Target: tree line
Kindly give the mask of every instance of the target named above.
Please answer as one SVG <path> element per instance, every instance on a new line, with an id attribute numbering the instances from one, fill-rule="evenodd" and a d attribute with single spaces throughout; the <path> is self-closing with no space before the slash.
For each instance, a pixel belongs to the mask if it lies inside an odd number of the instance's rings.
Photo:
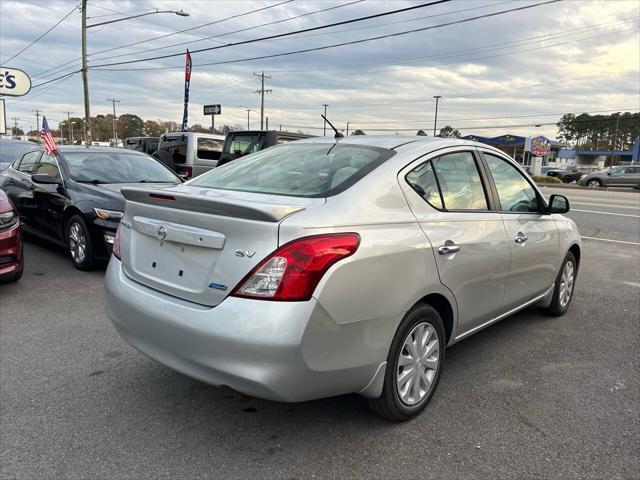
<path id="1" fill-rule="evenodd" d="M 589 150 L 609 149 L 624 150 L 630 150 L 640 133 L 640 113 L 618 112 L 608 115 L 592 115 L 585 113 L 575 115 L 570 113 L 563 115 L 558 123 L 558 139 L 575 144 L 577 148 Z"/>

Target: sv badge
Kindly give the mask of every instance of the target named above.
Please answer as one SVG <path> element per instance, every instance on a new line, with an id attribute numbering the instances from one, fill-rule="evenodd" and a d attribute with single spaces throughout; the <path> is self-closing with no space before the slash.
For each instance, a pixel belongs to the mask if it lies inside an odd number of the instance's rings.
<path id="1" fill-rule="evenodd" d="M 252 251 L 236 249 L 234 253 L 235 253 L 235 255 L 239 257 L 244 257 L 251 258 L 255 255 L 256 251 Z"/>

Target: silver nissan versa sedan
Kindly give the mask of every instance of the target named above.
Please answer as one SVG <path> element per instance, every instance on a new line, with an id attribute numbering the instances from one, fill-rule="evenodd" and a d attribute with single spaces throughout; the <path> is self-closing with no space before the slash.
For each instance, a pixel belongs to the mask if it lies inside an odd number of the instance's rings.
<path id="1" fill-rule="evenodd" d="M 369 398 L 374 411 L 393 420 L 406 420 L 418 414 L 430 400 L 438 384 L 447 347 L 534 303 L 553 315 L 564 315 L 570 304 L 581 255 L 580 236 L 574 223 L 560 214 L 569 211 L 569 200 L 557 194 L 546 201 L 526 173 L 501 151 L 477 143 L 455 139 L 358 136 L 339 139 L 309 139 L 276 146 L 235 161 L 178 186 L 161 189 L 123 189 L 127 202 L 106 276 L 107 312 L 119 334 L 140 351 L 177 371 L 213 385 L 227 386 L 249 395 L 278 401 L 295 402 L 355 392 Z"/>

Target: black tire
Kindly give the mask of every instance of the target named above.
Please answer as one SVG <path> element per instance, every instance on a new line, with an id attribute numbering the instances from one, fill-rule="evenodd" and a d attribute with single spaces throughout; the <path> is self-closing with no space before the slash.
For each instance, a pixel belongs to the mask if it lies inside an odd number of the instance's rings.
<path id="1" fill-rule="evenodd" d="M 562 182 L 562 183 L 569 184 L 567 183 L 572 183 L 573 179 L 570 177 L 566 176 L 561 178 Z"/>
<path id="2" fill-rule="evenodd" d="M 555 282 L 552 300 L 549 306 L 545 308 L 546 313 L 553 316 L 561 316 L 565 314 L 569 307 L 573 298 L 574 288 L 575 290 L 575 281 L 577 277 L 578 267 L 576 260 L 572 252 L 568 252 L 563 262 Z M 562 279 L 566 266 L 570 261 L 573 266 L 573 282 L 571 288 L 571 292 L 568 301 L 564 306 L 561 300 L 561 289 Z"/>
<path id="3" fill-rule="evenodd" d="M 392 342 L 388 356 L 382 395 L 378 398 L 369 400 L 369 404 L 374 412 L 392 421 L 407 421 L 422 412 L 432 397 L 438 385 L 445 356 L 445 330 L 439 313 L 431 306 L 421 303 L 408 312 L 400 325 Z M 401 400 L 396 381 L 396 373 L 399 369 L 398 365 L 400 355 L 403 350 L 405 341 L 415 326 L 423 322 L 433 326 L 438 336 L 439 359 L 435 374 L 432 380 L 430 388 L 424 398 L 414 405 L 409 405 Z"/>
<path id="4" fill-rule="evenodd" d="M 85 271 L 92 270 L 95 266 L 94 251 L 89 231 L 84 220 L 80 215 L 76 214 L 76 215 L 71 216 L 66 225 L 66 230 L 67 250 L 72 260 L 73 264 L 77 269 Z M 75 235 L 72 231 L 73 228 L 75 230 L 76 225 L 84 239 L 84 255 L 78 255 L 78 251 L 74 254 L 78 241 L 74 239 Z"/>
<path id="5" fill-rule="evenodd" d="M 601 187 L 603 186 L 602 182 L 598 179 L 591 179 L 586 182 L 586 186 L 597 187 Z"/>

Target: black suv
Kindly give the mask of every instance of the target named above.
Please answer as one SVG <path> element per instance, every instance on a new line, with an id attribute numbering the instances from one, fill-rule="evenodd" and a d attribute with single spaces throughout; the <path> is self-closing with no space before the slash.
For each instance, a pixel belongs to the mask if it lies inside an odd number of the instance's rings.
<path id="1" fill-rule="evenodd" d="M 259 130 L 254 131 L 246 131 L 228 132 L 225 141 L 222 154 L 218 163 L 218 167 L 245 155 L 265 149 L 271 146 L 311 137 L 310 135 L 288 132 Z"/>

